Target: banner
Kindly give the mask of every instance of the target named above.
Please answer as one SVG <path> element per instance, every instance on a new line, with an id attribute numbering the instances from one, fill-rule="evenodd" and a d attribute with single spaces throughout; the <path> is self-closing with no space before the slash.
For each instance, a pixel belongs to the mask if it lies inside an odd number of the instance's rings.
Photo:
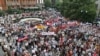
<path id="1" fill-rule="evenodd" d="M 41 35 L 57 35 L 53 32 L 42 32 Z"/>

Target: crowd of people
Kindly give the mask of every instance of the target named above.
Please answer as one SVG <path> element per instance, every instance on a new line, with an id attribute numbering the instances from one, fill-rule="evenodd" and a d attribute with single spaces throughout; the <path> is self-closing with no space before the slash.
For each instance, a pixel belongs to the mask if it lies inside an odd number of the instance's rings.
<path id="1" fill-rule="evenodd" d="M 0 40 L 2 49 L 4 51 L 5 55 L 6 56 L 100 56 L 100 26 L 95 25 L 91 23 L 85 23 L 74 21 L 65 20 L 64 17 L 61 16 L 59 12 L 49 9 L 51 10 L 45 10 L 36 12 L 29 14 L 32 16 L 40 16 L 44 18 L 41 22 L 35 22 L 35 23 L 31 21 L 27 21 L 22 23 L 18 22 L 19 23 L 9 22 L 11 20 L 8 20 L 9 24 L 5 23 L 1 23 L 0 26 L 0 30 L 1 34 L 4 39 L 2 40 Z"/>

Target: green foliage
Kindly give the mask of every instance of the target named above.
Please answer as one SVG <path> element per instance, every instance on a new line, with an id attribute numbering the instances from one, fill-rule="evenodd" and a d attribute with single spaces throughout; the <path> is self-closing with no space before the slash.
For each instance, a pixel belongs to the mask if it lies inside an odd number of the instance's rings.
<path id="1" fill-rule="evenodd" d="M 28 11 L 26 12 L 38 11 L 42 9 L 38 8 L 26 8 L 28 9 L 24 8 L 20 8 L 19 10 L 21 10 L 23 12 Z"/>
<path id="2" fill-rule="evenodd" d="M 58 9 L 59 12 L 61 8 L 62 10 L 62 2 L 61 2 L 58 0 L 56 0 L 56 2 L 54 6 L 57 10 Z"/>
<path id="3" fill-rule="evenodd" d="M 18 14 L 22 13 L 22 10 L 16 9 L 7 8 L 9 9 L 6 11 L 8 14 L 14 14 L 14 13 Z"/>
<path id="4" fill-rule="evenodd" d="M 4 15 L 4 11 L 1 11 L 0 9 L 0 16 L 3 16 Z"/>
<path id="5" fill-rule="evenodd" d="M 56 4 L 55 8 L 56 7 L 60 12 L 61 10 L 62 15 L 73 20 L 79 20 L 84 22 L 89 21 L 87 22 L 91 22 L 95 19 L 96 13 L 96 9 L 95 0 L 63 0 L 63 2 L 61 3 Z"/>
<path id="6" fill-rule="evenodd" d="M 44 0 L 44 3 L 45 7 L 52 7 L 52 3 L 51 0 Z"/>

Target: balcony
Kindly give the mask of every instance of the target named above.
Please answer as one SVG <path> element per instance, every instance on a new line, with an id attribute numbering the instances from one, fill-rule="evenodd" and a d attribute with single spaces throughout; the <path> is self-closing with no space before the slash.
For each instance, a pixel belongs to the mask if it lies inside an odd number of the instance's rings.
<path id="1" fill-rule="evenodd" d="M 18 2 L 7 2 L 7 5 L 10 6 L 20 5 L 20 3 Z"/>
<path id="2" fill-rule="evenodd" d="M 27 5 L 29 3 L 25 2 L 20 3 L 23 5 Z"/>
<path id="3" fill-rule="evenodd" d="M 23 2 L 22 5 L 35 5 L 35 2 Z"/>

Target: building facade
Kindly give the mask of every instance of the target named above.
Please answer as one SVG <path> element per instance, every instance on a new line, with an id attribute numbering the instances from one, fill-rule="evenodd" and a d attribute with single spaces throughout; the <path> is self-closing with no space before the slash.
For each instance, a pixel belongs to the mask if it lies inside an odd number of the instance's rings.
<path id="1" fill-rule="evenodd" d="M 43 4 L 43 0 L 0 0 L 0 7 L 2 10 L 6 10 L 10 7 L 11 8 L 16 8 L 14 9 L 19 8 L 30 8 L 34 7 L 38 4 Z"/>
<path id="2" fill-rule="evenodd" d="M 36 4 L 36 0 L 6 0 L 6 3 L 7 7 L 16 8 L 25 8 L 34 7 Z"/>
<path id="3" fill-rule="evenodd" d="M 6 5 L 6 1 L 4 0 L 0 0 L 0 10 L 6 10 L 7 9 Z"/>

